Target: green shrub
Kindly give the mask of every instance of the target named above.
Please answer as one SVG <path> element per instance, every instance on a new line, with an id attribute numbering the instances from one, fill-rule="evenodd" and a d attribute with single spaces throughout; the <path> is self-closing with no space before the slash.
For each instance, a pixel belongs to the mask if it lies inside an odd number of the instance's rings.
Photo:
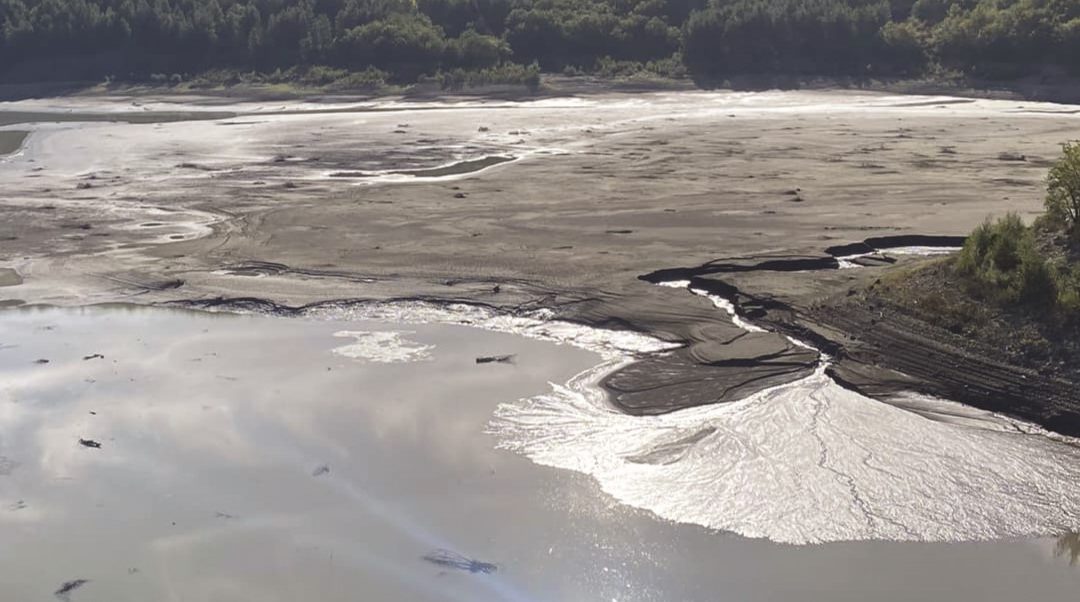
<path id="1" fill-rule="evenodd" d="M 511 50 L 508 44 L 502 39 L 487 35 L 482 35 L 469 28 L 457 38 L 449 40 L 446 49 L 448 63 L 464 69 L 480 69 L 494 67 L 509 59 L 511 55 Z"/>
<path id="2" fill-rule="evenodd" d="M 1058 274 L 1056 269 L 1035 249 L 1029 232 L 1027 242 L 1020 248 L 1020 260 L 1017 266 L 1016 271 L 1018 276 L 1012 284 L 1011 294 L 1019 301 L 1026 304 L 1045 307 L 1052 307 L 1058 303 L 1059 295 Z"/>
<path id="3" fill-rule="evenodd" d="M 973 284 L 982 294 L 1007 302 L 1019 302 L 1032 305 L 1053 306 L 1058 302 L 1060 287 L 1058 269 L 1049 262 L 1038 249 L 1033 230 L 1025 225 L 1017 214 L 1010 213 L 996 221 L 987 220 L 973 231 L 966 241 L 957 261 L 956 266 L 959 273 L 969 278 L 969 284 Z"/>
<path id="4" fill-rule="evenodd" d="M 1045 205 L 1048 220 L 1053 224 L 1059 226 L 1075 238 L 1080 238 L 1080 181 L 1080 142 L 1063 144 L 1063 155 L 1051 168 L 1048 177 Z"/>
<path id="5" fill-rule="evenodd" d="M 1059 273 L 1058 284 L 1058 295 L 1057 302 L 1059 307 L 1066 312 L 1074 313 L 1080 311 L 1080 266 L 1074 265 L 1068 270 L 1063 270 Z"/>
<path id="6" fill-rule="evenodd" d="M 1062 249 L 1055 241 L 1054 233 L 1063 230 L 1072 235 L 1074 243 L 1080 239 L 1080 142 L 1063 144 L 1063 155 L 1050 170 L 1047 184 L 1046 213 L 1038 218 L 1032 227 L 1027 227 L 1016 213 L 1010 213 L 995 221 L 988 219 L 972 231 L 953 265 L 958 276 L 971 292 L 1001 303 L 1018 303 L 1046 310 L 1050 309 L 1069 320 L 1080 320 L 1080 262 L 1076 262 L 1076 248 Z"/>
<path id="7" fill-rule="evenodd" d="M 391 71 L 406 80 L 415 80 L 418 75 L 434 71 L 433 67 L 440 63 L 446 49 L 446 41 L 441 29 L 433 25 L 429 19 L 422 15 L 410 15 L 392 14 L 384 19 L 376 20 L 350 29 L 337 39 L 334 48 L 338 64 L 351 69 L 364 69 L 370 66 Z"/>
<path id="8" fill-rule="evenodd" d="M 387 86 L 388 74 L 374 67 L 370 67 L 362 71 L 349 72 L 345 75 L 331 82 L 327 87 L 334 90 L 376 90 Z"/>
<path id="9" fill-rule="evenodd" d="M 973 231 L 965 242 L 958 261 L 958 268 L 964 273 L 978 277 L 984 280 L 994 280 L 1000 274 L 1012 271 L 1020 262 L 1019 250 L 1025 238 L 1032 236 L 1016 213 L 1010 213 L 993 223 L 988 219 Z"/>
<path id="10" fill-rule="evenodd" d="M 629 60 L 617 60 L 609 56 L 599 57 L 590 69 L 586 70 L 568 67 L 564 69 L 564 74 L 571 75 L 587 73 L 606 78 L 633 78 L 654 79 L 658 78 L 685 79 L 689 74 L 680 54 L 676 53 L 668 57 L 644 62 Z"/>
<path id="11" fill-rule="evenodd" d="M 310 67 L 299 76 L 298 80 L 305 85 L 322 86 L 328 85 L 344 78 L 350 73 L 347 70 L 320 65 Z"/>
<path id="12" fill-rule="evenodd" d="M 436 79 L 443 89 L 452 90 L 458 90 L 473 87 L 489 85 L 523 85 L 532 92 L 536 92 L 540 85 L 540 70 L 538 65 L 534 63 L 526 66 L 513 63 L 504 63 L 497 66 L 476 70 L 455 69 L 438 73 Z"/>

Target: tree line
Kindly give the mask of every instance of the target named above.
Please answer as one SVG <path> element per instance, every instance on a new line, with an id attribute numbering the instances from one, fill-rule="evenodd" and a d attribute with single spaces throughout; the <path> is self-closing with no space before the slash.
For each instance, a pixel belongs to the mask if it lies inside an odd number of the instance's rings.
<path id="1" fill-rule="evenodd" d="M 512 73 L 624 71 L 623 65 L 641 65 L 663 74 L 689 73 L 704 79 L 749 74 L 836 75 L 872 76 L 917 75 L 942 70 L 987 77 L 1013 77 L 1047 69 L 1074 70 L 1080 46 L 1080 1 L 1063 0 L 0 0 L 0 76 L 9 81 L 44 79 L 150 78 L 151 74 L 190 74 L 216 69 L 268 71 L 300 67 L 378 73 L 403 83 L 446 72 L 479 73 L 508 68 Z"/>

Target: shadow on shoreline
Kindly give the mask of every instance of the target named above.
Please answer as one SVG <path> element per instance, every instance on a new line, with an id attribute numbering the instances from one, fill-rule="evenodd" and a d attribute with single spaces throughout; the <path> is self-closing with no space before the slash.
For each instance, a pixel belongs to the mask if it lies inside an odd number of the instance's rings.
<path id="1" fill-rule="evenodd" d="M 1058 539 L 1055 546 L 1055 557 L 1068 558 L 1070 566 L 1076 566 L 1080 565 L 1080 532 L 1073 532 L 1062 535 Z"/>

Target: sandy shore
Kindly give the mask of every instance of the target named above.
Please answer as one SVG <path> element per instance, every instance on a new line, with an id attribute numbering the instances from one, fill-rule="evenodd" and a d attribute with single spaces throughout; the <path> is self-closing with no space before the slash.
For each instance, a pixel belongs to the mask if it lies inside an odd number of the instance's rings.
<path id="1" fill-rule="evenodd" d="M 1079 107 L 1026 102 L 818 91 L 749 93 L 685 91 L 555 98 L 523 103 L 498 101 L 414 102 L 389 99 L 358 104 L 222 103 L 220 99 L 83 97 L 1 104 L 0 114 L 34 114 L 33 121 L 12 126 L 31 132 L 20 154 L 0 163 L 0 181 L 8 192 L 0 202 L 0 267 L 16 271 L 23 284 L 2 289 L 4 297 L 29 303 L 80 304 L 97 301 L 218 303 L 223 299 L 258 299 L 274 305 L 295 306 L 345 299 L 425 299 L 479 303 L 504 309 L 547 308 L 564 319 L 649 333 L 687 346 L 664 358 L 648 357 L 608 379 L 615 403 L 638 414 L 733 399 L 810 373 L 818 356 L 790 342 L 781 332 L 745 333 L 703 298 L 641 280 L 660 270 L 800 257 L 819 262 L 826 248 L 889 235 L 961 235 L 990 213 L 1039 211 L 1045 169 L 1063 141 L 1076 136 Z M 766 302 L 770 297 L 812 299 L 866 277 L 846 270 L 802 272 L 748 270 L 718 278 Z M 148 118 L 139 124 L 100 121 L 133 107 L 151 115 L 184 115 L 197 121 Z M 331 177 L 339 172 L 359 172 L 363 177 Z"/>

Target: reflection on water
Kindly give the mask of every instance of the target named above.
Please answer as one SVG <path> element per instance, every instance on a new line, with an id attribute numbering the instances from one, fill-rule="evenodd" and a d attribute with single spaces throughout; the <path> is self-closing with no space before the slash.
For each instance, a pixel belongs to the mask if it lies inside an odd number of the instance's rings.
<path id="1" fill-rule="evenodd" d="M 564 379 L 598 360 L 588 352 L 462 327 L 411 327 L 408 338 L 378 322 L 320 322 L 116 307 L 110 309 L 21 311 L 0 313 L 0 546 L 0 600 L 40 600 L 72 583 L 73 600 L 355 600 L 358 591 L 375 600 L 532 600 L 522 592 L 576 596 L 611 587 L 616 578 L 584 584 L 580 577 L 549 588 L 532 568 L 546 552 L 514 541 L 508 549 L 499 540 L 522 496 L 536 501 L 538 524 L 553 522 L 542 504 L 549 481 L 530 478 L 531 466 L 511 454 L 497 453 L 482 430 L 497 400 L 541 390 L 549 378 Z M 453 558 L 471 558 L 479 570 L 455 577 L 424 557 Z M 517 365 L 476 365 L 476 356 L 513 352 L 523 360 Z M 507 575 L 486 570 L 513 552 L 519 562 Z M 429 362 L 387 363 L 412 359 L 419 347 Z M 364 341 L 342 355 L 343 338 Z"/>
<path id="2" fill-rule="evenodd" d="M 1080 533 L 1072 532 L 1061 536 L 1056 543 L 1055 554 L 1062 557 L 1067 557 L 1071 565 L 1076 566 L 1080 560 Z"/>
<path id="3" fill-rule="evenodd" d="M 1054 539 L 957 545 L 872 542 L 803 547 L 783 546 L 663 521 L 615 502 L 584 475 L 539 466 L 512 453 L 499 451 L 484 430 L 498 402 L 536 394 L 597 362 L 599 357 L 572 347 L 458 326 L 410 324 L 408 337 L 383 336 L 384 343 L 426 348 L 424 361 L 381 362 L 334 352 L 357 338 L 334 333 L 401 332 L 401 325 L 374 321 L 315 321 L 117 307 L 80 310 L 11 310 L 0 312 L 0 601 L 48 600 L 64 589 L 73 602 L 296 602 L 396 601 L 627 602 L 802 600 L 810 602 L 935 599 L 948 590 L 950 602 L 1012 600 L 1035 596 L 1069 599 L 1080 587 L 1080 574 L 1051 561 Z M 477 364 L 476 358 L 514 354 L 515 362 Z"/>

